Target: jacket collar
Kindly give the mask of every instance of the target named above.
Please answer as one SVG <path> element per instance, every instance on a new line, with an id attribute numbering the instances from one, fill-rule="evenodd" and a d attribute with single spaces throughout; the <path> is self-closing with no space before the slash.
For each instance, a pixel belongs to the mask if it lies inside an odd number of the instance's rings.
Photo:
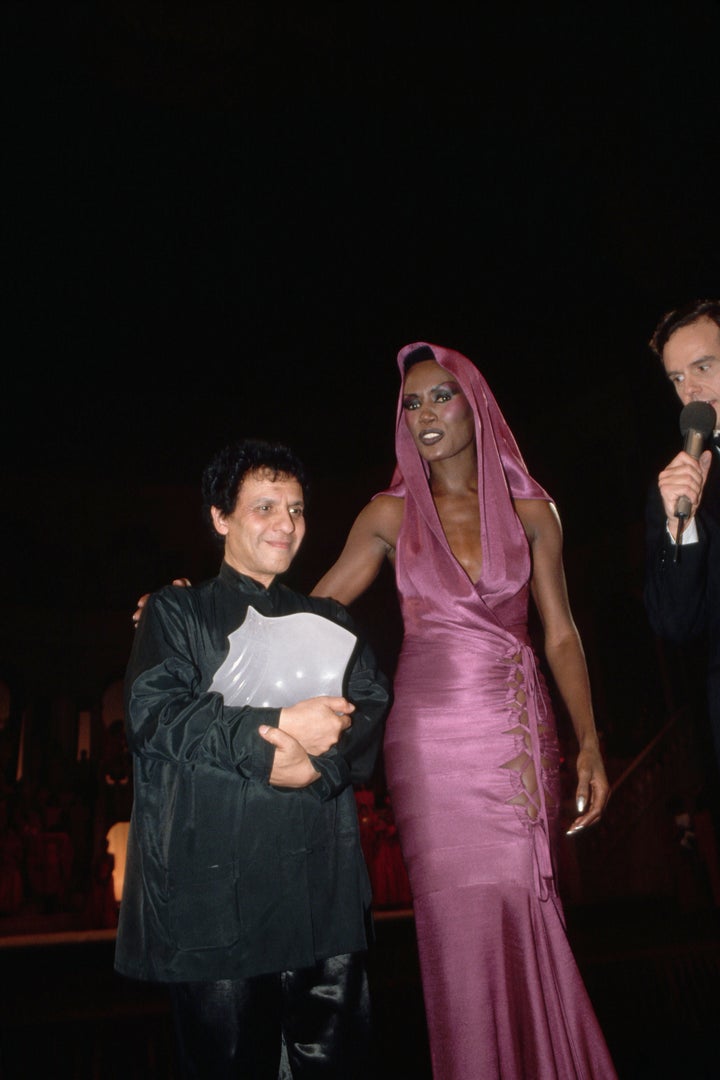
<path id="1" fill-rule="evenodd" d="M 266 587 L 262 584 L 249 576 L 239 573 L 223 559 L 218 576 L 221 580 L 230 586 L 252 594 L 264 594 L 277 588 L 277 577 L 273 579 L 269 587 Z"/>

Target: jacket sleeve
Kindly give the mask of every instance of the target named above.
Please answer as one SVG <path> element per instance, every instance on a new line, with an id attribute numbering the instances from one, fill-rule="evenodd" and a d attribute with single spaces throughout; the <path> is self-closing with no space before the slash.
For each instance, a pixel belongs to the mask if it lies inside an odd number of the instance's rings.
<path id="1" fill-rule="evenodd" d="M 680 546 L 675 560 L 676 548 L 667 532 L 664 510 L 657 489 L 653 487 L 648 494 L 646 509 L 646 553 L 643 598 L 651 628 L 658 636 L 677 644 L 688 642 L 701 636 L 705 629 L 706 614 L 708 539 L 701 518 L 696 518 L 698 542 Z"/>
<path id="2" fill-rule="evenodd" d="M 190 596 L 177 596 L 192 591 L 167 588 L 151 594 L 135 635 L 125 679 L 125 707 L 127 736 L 130 749 L 139 756 L 186 763 L 196 762 L 239 773 L 247 778 L 268 783 L 275 748 L 256 732 L 260 724 L 278 725 L 280 709 L 275 708 L 225 707 L 221 694 L 202 690 L 202 676 L 196 660 L 193 641 L 198 631 Z"/>
<path id="3" fill-rule="evenodd" d="M 363 784 L 370 781 L 381 750 L 385 721 L 391 702 L 390 681 L 379 668 L 374 652 L 365 640 L 345 608 L 332 602 L 335 608 L 335 620 L 359 638 L 349 665 L 344 695 L 356 706 L 349 729 L 344 732 L 336 747 L 311 759 L 322 776 L 311 788 L 321 800 L 334 797 L 351 784 Z"/>

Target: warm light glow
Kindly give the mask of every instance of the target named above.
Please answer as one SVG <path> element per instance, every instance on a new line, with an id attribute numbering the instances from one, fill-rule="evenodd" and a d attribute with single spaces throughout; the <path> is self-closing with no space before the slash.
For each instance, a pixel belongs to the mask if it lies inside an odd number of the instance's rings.
<path id="1" fill-rule="evenodd" d="M 115 900 L 119 904 L 122 897 L 125 869 L 127 841 L 130 822 L 122 821 L 114 824 L 109 830 L 106 836 L 108 852 L 114 857 L 113 878 L 113 884 Z"/>

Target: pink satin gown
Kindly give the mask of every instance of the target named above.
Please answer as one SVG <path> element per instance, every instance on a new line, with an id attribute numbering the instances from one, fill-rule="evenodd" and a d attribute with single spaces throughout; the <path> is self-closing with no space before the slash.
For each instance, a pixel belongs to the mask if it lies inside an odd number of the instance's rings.
<path id="1" fill-rule="evenodd" d="M 528 475 L 513 439 L 483 379 L 466 358 L 432 346 L 439 363 L 455 375 L 475 410 L 480 461 L 479 491 L 484 567 L 480 581 L 472 583 L 449 549 L 431 497 L 423 466 L 398 411 L 398 468 L 390 494 L 405 496 L 405 512 L 396 550 L 396 576 L 404 623 L 404 639 L 395 678 L 394 705 L 387 726 L 384 754 L 388 785 L 411 884 L 434 1077 L 438 1080 L 609 1080 L 617 1075 L 569 944 L 552 864 L 559 823 L 559 757 L 554 716 L 527 632 L 530 562 L 528 543 L 507 489 L 526 499 L 549 497 Z"/>

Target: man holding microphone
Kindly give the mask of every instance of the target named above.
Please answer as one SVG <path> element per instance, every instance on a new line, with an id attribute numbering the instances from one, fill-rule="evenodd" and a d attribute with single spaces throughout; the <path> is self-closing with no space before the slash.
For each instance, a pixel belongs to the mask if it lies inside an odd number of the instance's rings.
<path id="1" fill-rule="evenodd" d="M 665 314 L 657 326 L 649 343 L 684 407 L 680 422 L 686 445 L 658 475 L 657 486 L 651 491 L 646 510 L 646 560 L 644 600 L 652 630 L 660 637 L 678 644 L 697 642 L 705 647 L 707 668 L 707 704 L 716 760 L 720 766 L 720 452 L 717 443 L 720 407 L 720 300 L 698 300 Z M 690 426 L 702 429 L 689 432 L 682 422 L 685 416 L 710 417 L 705 428 L 691 420 Z"/>

